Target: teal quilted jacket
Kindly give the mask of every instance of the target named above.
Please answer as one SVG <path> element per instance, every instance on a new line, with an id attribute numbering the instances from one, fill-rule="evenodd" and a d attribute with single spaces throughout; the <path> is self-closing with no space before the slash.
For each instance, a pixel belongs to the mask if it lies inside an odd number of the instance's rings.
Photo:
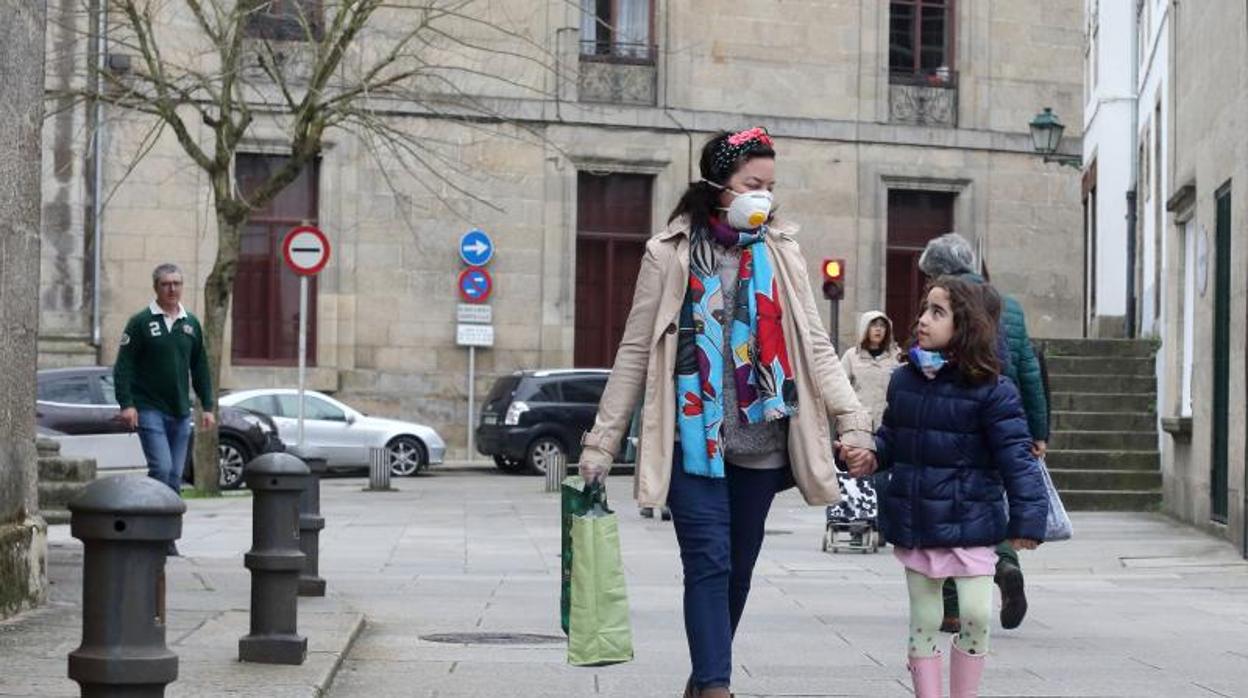
<path id="1" fill-rule="evenodd" d="M 1025 314 L 1021 304 L 1011 296 L 1002 294 L 1003 305 L 1000 330 L 1005 339 L 1009 354 L 1004 361 L 1004 374 L 1014 382 L 1020 392 L 1032 440 L 1049 440 L 1048 408 L 1040 366 L 1027 330 Z M 976 274 L 963 274 L 962 278 L 979 283 L 986 283 L 982 277 Z"/>

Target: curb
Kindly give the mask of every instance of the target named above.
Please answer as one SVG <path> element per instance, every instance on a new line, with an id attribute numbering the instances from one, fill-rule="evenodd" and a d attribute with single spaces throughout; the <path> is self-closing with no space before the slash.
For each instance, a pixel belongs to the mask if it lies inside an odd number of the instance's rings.
<path id="1" fill-rule="evenodd" d="M 329 695 L 329 691 L 341 667 L 367 623 L 365 614 L 359 613 L 355 622 L 341 651 L 336 654 L 335 660 L 313 687 L 313 698 L 323 698 Z"/>

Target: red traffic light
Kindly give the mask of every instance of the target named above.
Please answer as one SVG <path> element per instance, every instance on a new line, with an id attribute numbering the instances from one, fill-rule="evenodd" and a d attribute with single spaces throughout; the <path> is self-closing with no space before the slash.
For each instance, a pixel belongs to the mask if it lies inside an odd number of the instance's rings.
<path id="1" fill-rule="evenodd" d="M 824 259 L 822 267 L 824 281 L 843 281 L 845 269 L 845 261 L 842 259 Z"/>
<path id="2" fill-rule="evenodd" d="M 845 260 L 838 258 L 824 259 L 822 264 L 823 284 L 822 288 L 824 297 L 829 300 L 838 301 L 844 299 Z"/>

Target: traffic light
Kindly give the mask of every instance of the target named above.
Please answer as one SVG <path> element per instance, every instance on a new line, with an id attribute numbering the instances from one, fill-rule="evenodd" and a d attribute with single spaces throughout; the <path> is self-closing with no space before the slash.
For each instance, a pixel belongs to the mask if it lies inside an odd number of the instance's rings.
<path id="1" fill-rule="evenodd" d="M 844 297 L 845 259 L 825 259 L 822 264 L 823 284 L 823 294 L 826 299 L 834 301 L 841 301 Z"/>

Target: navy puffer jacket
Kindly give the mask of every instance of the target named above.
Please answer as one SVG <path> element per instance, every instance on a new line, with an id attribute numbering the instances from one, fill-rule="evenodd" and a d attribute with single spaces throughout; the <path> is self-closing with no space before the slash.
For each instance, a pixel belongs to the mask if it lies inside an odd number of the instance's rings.
<path id="1" fill-rule="evenodd" d="M 948 364 L 931 380 L 909 363 L 893 373 L 888 390 L 888 406 L 876 438 L 880 472 L 876 484 L 879 497 L 879 521 L 882 534 L 892 544 L 906 548 L 992 546 L 1008 538 L 1044 540 L 1048 506 L 1047 493 L 1040 466 L 1030 452 L 1032 440 L 1017 388 L 1004 376 L 975 387 L 965 384 L 955 366 Z"/>

